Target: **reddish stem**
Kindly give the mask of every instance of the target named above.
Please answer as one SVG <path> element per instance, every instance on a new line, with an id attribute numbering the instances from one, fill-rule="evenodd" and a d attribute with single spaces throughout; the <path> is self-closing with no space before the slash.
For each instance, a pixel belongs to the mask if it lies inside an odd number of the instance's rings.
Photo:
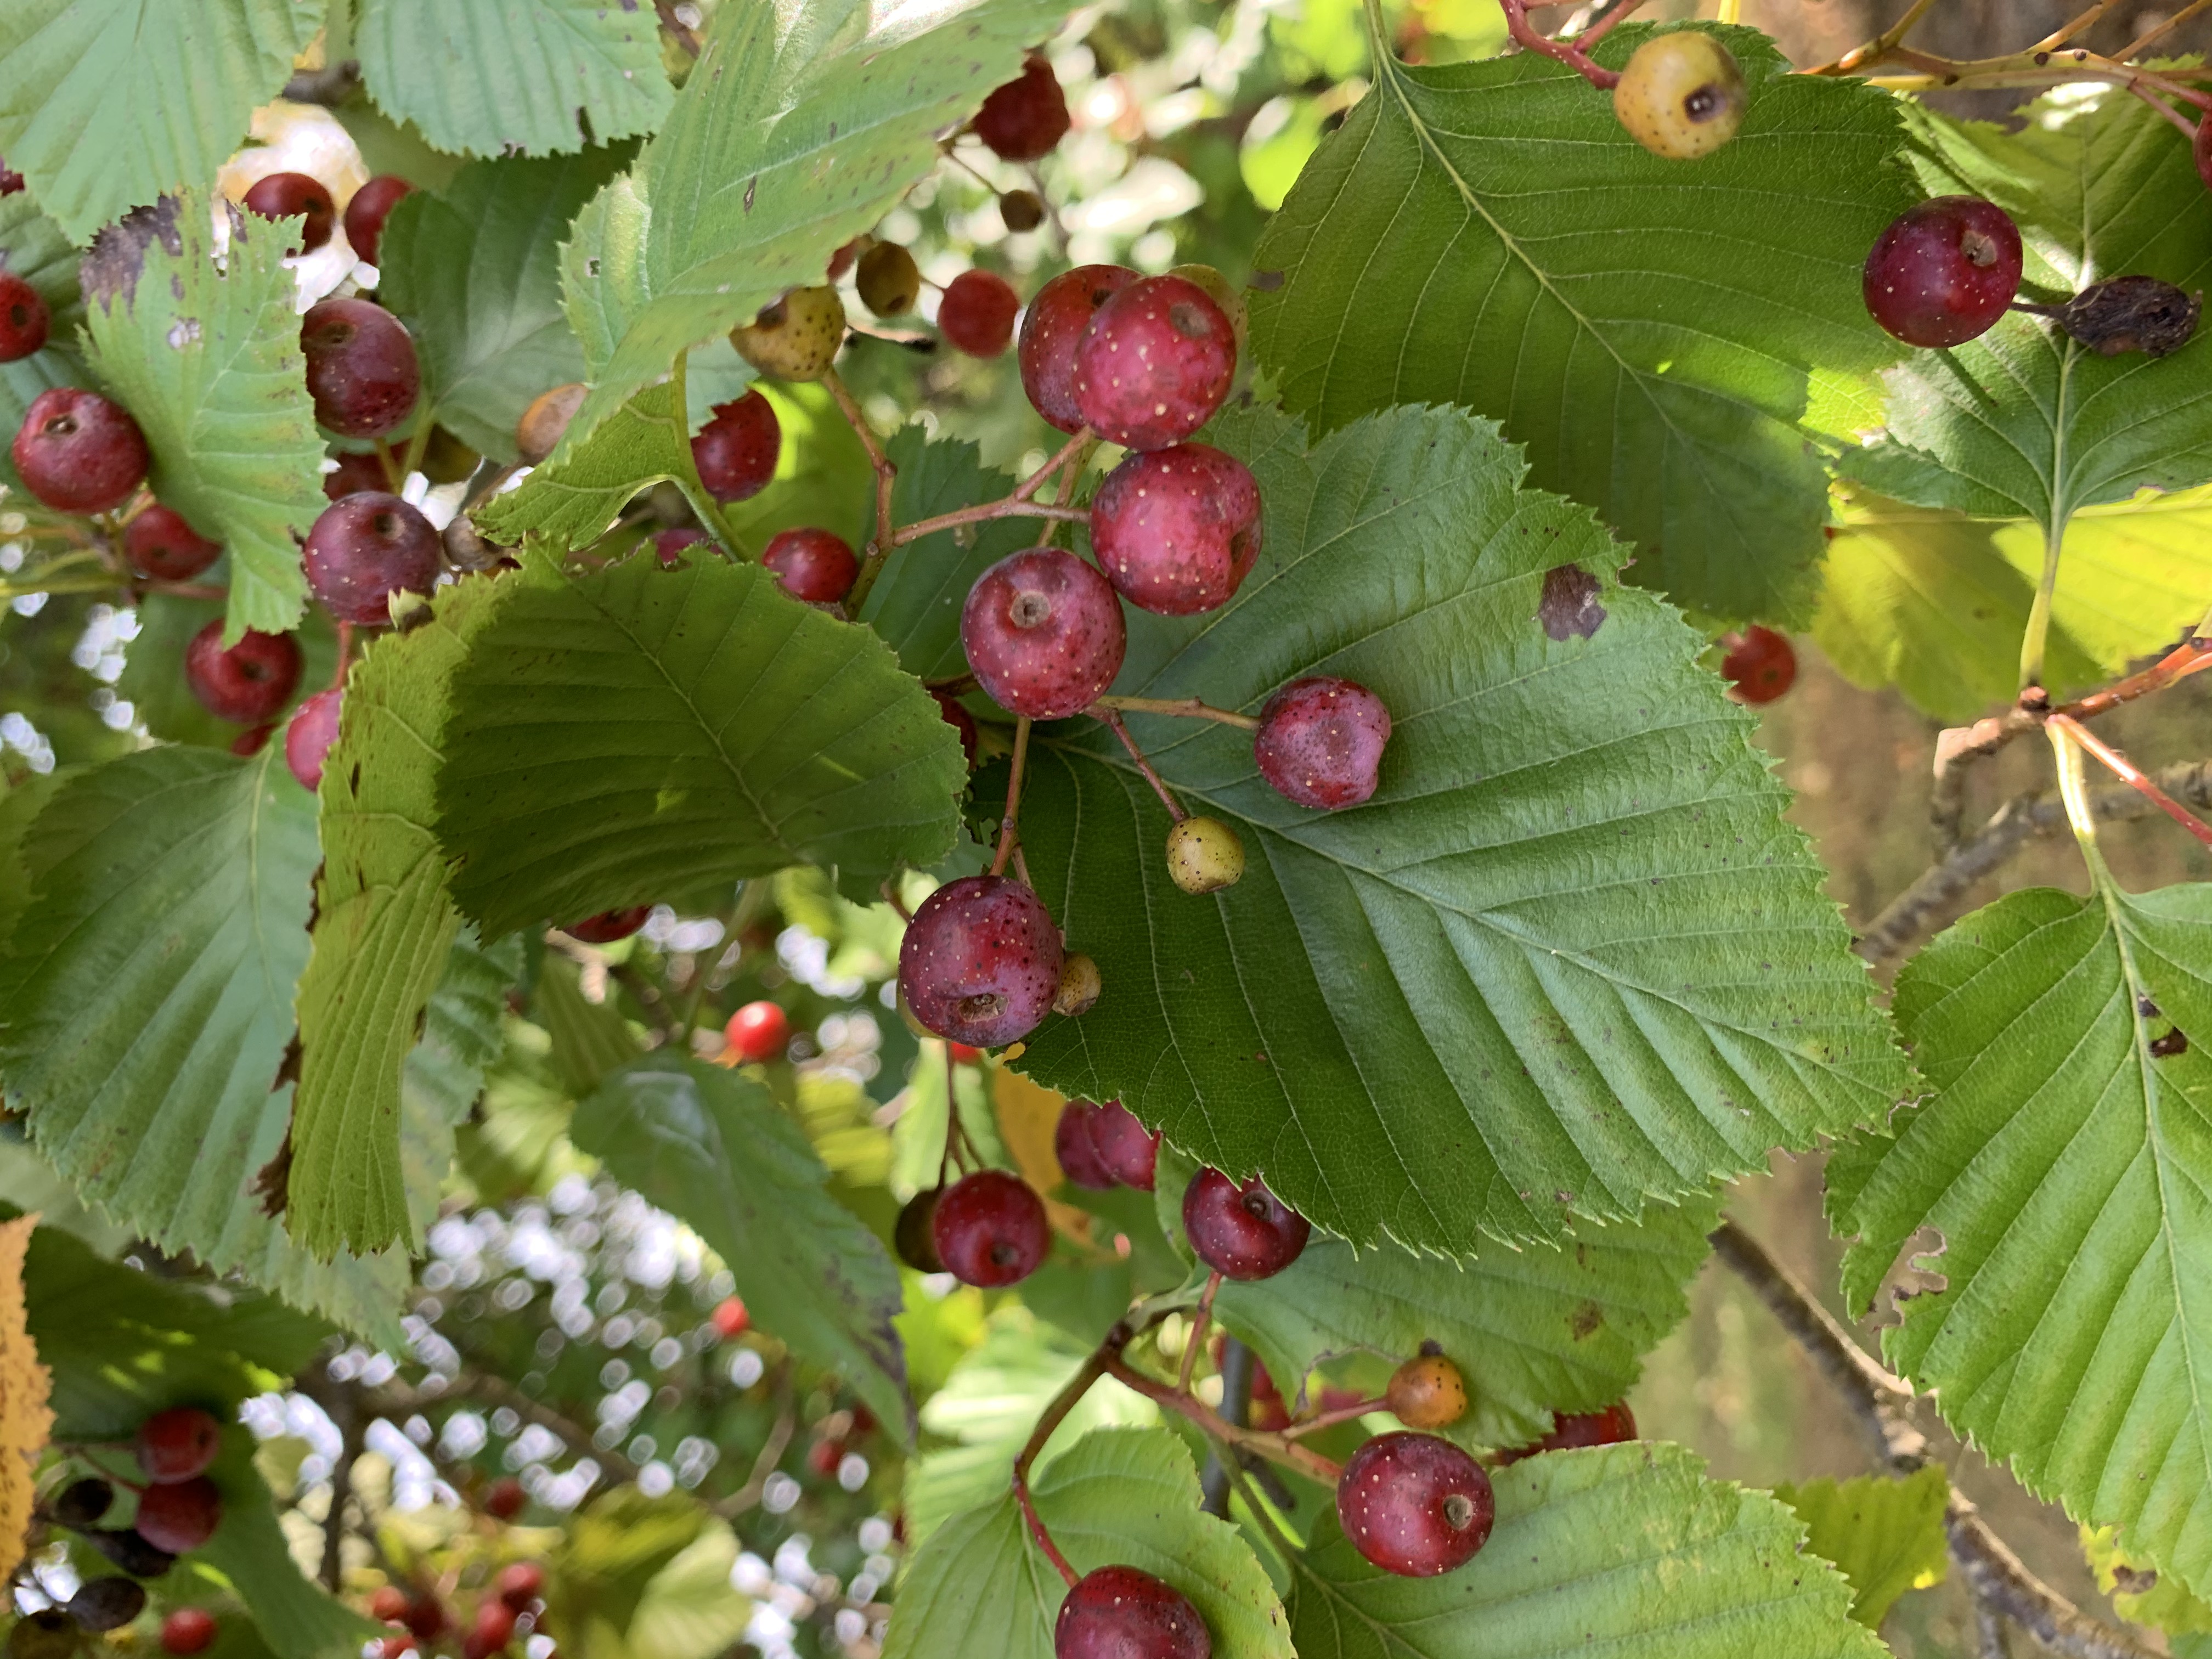
<path id="1" fill-rule="evenodd" d="M 1087 510 L 1038 503 L 1011 496 L 1001 500 L 960 509 L 914 523 L 897 530 L 892 538 L 892 545 L 902 546 L 940 531 L 965 525 L 1009 518 L 1030 517 L 1059 521 L 1088 523 L 1091 515 Z"/>
<path id="2" fill-rule="evenodd" d="M 1342 1466 L 1279 1433 L 1241 1428 L 1231 1424 L 1198 1399 L 1134 1370 L 1115 1354 L 1105 1359 L 1105 1373 L 1158 1404 L 1185 1417 L 1213 1438 L 1231 1446 L 1245 1448 L 1319 1482 L 1333 1486 L 1342 1475 Z"/>
<path id="3" fill-rule="evenodd" d="M 1527 0 L 1499 0 L 1512 38 L 1522 47 L 1554 58 L 1575 70 L 1598 89 L 1609 91 L 1619 82 L 1619 74 L 1595 64 L 1577 42 L 1563 42 L 1546 36 L 1527 20 Z"/>
<path id="4" fill-rule="evenodd" d="M 1021 786 L 1025 769 L 1026 756 L 1032 725 L 1030 718 L 1025 715 L 1018 719 L 1006 800 L 1002 817 L 998 844 L 990 869 L 992 876 L 1002 875 L 1015 848 Z"/>
<path id="5" fill-rule="evenodd" d="M 1140 773 L 1152 787 L 1167 809 L 1174 822 L 1181 823 L 1189 816 L 1174 797 L 1131 736 L 1118 710 L 1095 703 L 1088 712 L 1109 727 L 1129 754 Z"/>
<path id="6" fill-rule="evenodd" d="M 1218 1270 L 1209 1275 L 1195 1311 L 1191 1332 L 1185 1346 L 1177 1383 L 1178 1392 L 1188 1393 L 1194 1371 L 1195 1363 L 1208 1330 L 1213 1304 L 1224 1276 Z"/>
<path id="7" fill-rule="evenodd" d="M 856 617 L 896 542 L 893 531 L 893 497 L 896 471 L 841 376 L 832 368 L 824 373 L 823 382 L 867 456 L 875 476 L 875 533 L 866 550 L 861 568 L 844 603 L 847 616 Z"/>
<path id="8" fill-rule="evenodd" d="M 1132 1334 L 1126 1322 L 1115 1325 L 1101 1345 L 1041 1415 L 1012 1467 L 1012 1485 L 1025 1522 L 1034 1540 L 1070 1587 L 1078 1581 L 1079 1576 L 1054 1542 L 1035 1507 L 1028 1481 L 1029 1471 L 1051 1435 L 1094 1383 L 1110 1370 L 1111 1358 Z"/>
<path id="9" fill-rule="evenodd" d="M 1349 1405 L 1323 1411 L 1312 1417 L 1293 1423 L 1282 1431 L 1285 1439 L 1295 1440 L 1303 1436 L 1358 1419 L 1371 1413 L 1388 1409 L 1387 1399 L 1377 1397 L 1360 1401 Z"/>
<path id="10" fill-rule="evenodd" d="M 1586 28 L 1571 43 L 1585 54 L 1616 27 L 1640 7 L 1644 0 L 1624 0 L 1612 12 L 1598 22 Z"/>
<path id="11" fill-rule="evenodd" d="M 341 620 L 336 625 L 337 644 L 337 665 L 330 688 L 335 690 L 343 687 L 349 662 L 353 641 L 353 623 Z"/>
<path id="12" fill-rule="evenodd" d="M 2049 724 L 2061 730 L 2084 750 L 2104 763 L 2116 776 L 2146 796 L 2207 847 L 2212 848 L 2212 825 L 2208 825 L 2168 794 L 2116 750 L 2094 735 L 2076 720 L 2062 713 L 2051 715 Z"/>
<path id="13" fill-rule="evenodd" d="M 1079 428 L 1054 456 L 1017 488 L 1011 499 L 1025 501 L 1034 497 L 1039 489 L 1092 441 L 1092 434 L 1089 428 L 1085 426 Z"/>

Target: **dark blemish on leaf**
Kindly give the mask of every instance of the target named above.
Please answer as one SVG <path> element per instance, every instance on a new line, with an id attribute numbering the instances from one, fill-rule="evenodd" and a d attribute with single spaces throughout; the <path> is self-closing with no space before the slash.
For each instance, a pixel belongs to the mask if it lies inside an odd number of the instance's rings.
<path id="1" fill-rule="evenodd" d="M 2149 1053 L 2155 1058 L 2170 1058 L 2186 1052 L 2189 1047 L 2189 1040 L 2185 1033 L 2177 1027 L 2149 1043 Z"/>
<path id="2" fill-rule="evenodd" d="M 757 174 L 749 179 L 744 194 L 742 205 L 744 211 L 749 214 L 752 209 L 757 181 Z"/>
<path id="3" fill-rule="evenodd" d="M 275 1156 L 257 1173 L 252 1190 L 260 1198 L 262 1212 L 273 1218 L 283 1215 L 288 1198 L 289 1176 L 293 1157 L 289 1122 L 285 1138 Z M 295 1061 L 300 1042 L 295 1032 L 287 1059 L 288 1065 Z"/>
<path id="4" fill-rule="evenodd" d="M 576 124 L 585 146 L 589 147 L 596 142 L 588 112 L 585 106 L 580 105 L 576 110 Z"/>
<path id="5" fill-rule="evenodd" d="M 88 297 L 109 304 L 119 295 L 128 301 L 135 298 L 135 289 L 152 244 L 157 240 L 172 256 L 181 256 L 182 243 L 178 224 L 179 204 L 174 198 L 162 197 L 153 207 L 135 209 L 98 233 L 80 265 L 80 283 Z"/>
<path id="6" fill-rule="evenodd" d="M 1563 642 L 1571 637 L 1592 638 L 1607 615 L 1596 600 L 1601 587 L 1596 577 L 1571 563 L 1552 568 L 1544 577 L 1537 617 L 1548 638 Z"/>
<path id="7" fill-rule="evenodd" d="M 1577 1306 L 1570 1316 L 1568 1322 L 1571 1338 L 1577 1342 L 1586 1340 L 1604 1324 L 1603 1310 L 1594 1301 L 1585 1301 Z"/>
<path id="8" fill-rule="evenodd" d="M 2146 1594 L 2157 1586 L 2159 1575 L 2155 1569 L 2147 1568 L 2139 1569 L 2123 1563 L 2115 1563 L 2112 1569 L 2113 1593 L 2136 1595 Z"/>
<path id="9" fill-rule="evenodd" d="M 1282 288 L 1286 274 L 1281 270 L 1254 271 L 1249 279 L 1248 286 L 1254 289 L 1263 292 L 1273 292 Z"/>
<path id="10" fill-rule="evenodd" d="M 2156 1018 L 2160 1013 L 2159 1006 L 2148 994 L 2139 994 L 2136 1006 L 2139 1015 L 2146 1018 Z"/>

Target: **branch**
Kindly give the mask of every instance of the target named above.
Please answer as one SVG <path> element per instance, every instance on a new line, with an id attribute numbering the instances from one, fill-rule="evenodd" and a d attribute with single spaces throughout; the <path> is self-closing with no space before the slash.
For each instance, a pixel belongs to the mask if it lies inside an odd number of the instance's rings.
<path id="1" fill-rule="evenodd" d="M 1254 717 L 1212 707 L 1196 698 L 1167 699 L 1108 696 L 1097 699 L 1097 707 L 1170 716 L 1202 719 L 1248 730 L 1257 730 L 1261 721 Z"/>
<path id="2" fill-rule="evenodd" d="M 1139 1372 L 1120 1358 L 1118 1352 L 1103 1357 L 1105 1374 L 1193 1422 L 1211 1437 L 1234 1449 L 1249 1449 L 1326 1486 L 1334 1486 L 1342 1475 L 1342 1467 L 1301 1443 L 1278 1433 L 1237 1427 L 1194 1396 L 1180 1393 L 1175 1387 Z"/>
<path id="3" fill-rule="evenodd" d="M 797 1412 L 793 1396 L 792 1361 L 787 1356 L 778 1362 L 774 1388 L 778 1407 L 776 1419 L 756 1458 L 745 1484 L 735 1492 L 713 1504 L 716 1513 L 726 1519 L 735 1519 L 759 1504 L 764 1495 L 767 1481 L 778 1467 L 797 1430 Z"/>

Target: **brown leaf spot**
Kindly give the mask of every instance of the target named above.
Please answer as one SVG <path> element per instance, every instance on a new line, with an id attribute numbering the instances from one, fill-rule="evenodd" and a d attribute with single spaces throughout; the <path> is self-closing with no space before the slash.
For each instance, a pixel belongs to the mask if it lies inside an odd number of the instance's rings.
<path id="1" fill-rule="evenodd" d="M 109 305 L 119 295 L 128 301 L 132 299 L 150 246 L 157 239 L 172 256 L 181 256 L 182 246 L 178 223 L 179 204 L 174 198 L 162 197 L 151 207 L 135 209 L 96 234 L 91 248 L 81 262 L 80 283 L 88 297 Z"/>
<path id="2" fill-rule="evenodd" d="M 1596 601 L 1601 586 L 1597 578 L 1573 564 L 1554 567 L 1544 577 L 1537 617 L 1548 638 L 1563 642 L 1571 637 L 1591 638 L 1606 618 L 1607 611 Z"/>
<path id="3" fill-rule="evenodd" d="M 1604 1322 L 1602 1310 L 1595 1301 L 1585 1301 L 1577 1306 L 1569 1316 L 1569 1328 L 1572 1339 L 1577 1341 L 1586 1340 L 1601 1328 Z"/>

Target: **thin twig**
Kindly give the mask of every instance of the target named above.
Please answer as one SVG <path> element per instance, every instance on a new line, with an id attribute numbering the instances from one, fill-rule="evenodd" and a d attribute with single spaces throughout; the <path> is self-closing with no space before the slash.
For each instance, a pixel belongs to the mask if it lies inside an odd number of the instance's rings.
<path id="1" fill-rule="evenodd" d="M 793 1381 L 793 1364 L 788 1355 L 778 1361 L 773 1388 L 778 1413 L 742 1487 L 713 1504 L 715 1512 L 726 1519 L 733 1519 L 757 1505 L 764 1496 L 767 1481 L 777 1468 L 795 1433 L 798 1419 Z"/>
<path id="2" fill-rule="evenodd" d="M 1021 788 L 1033 721 L 1025 714 L 1018 719 L 1006 795 L 997 847 L 989 872 L 994 876 L 1002 875 L 1015 847 Z"/>
<path id="3" fill-rule="evenodd" d="M 1013 493 L 1012 499 L 1024 501 L 1032 499 L 1041 487 L 1064 466 L 1079 455 L 1094 441 L 1089 427 L 1084 426 L 1070 437 L 1059 451 L 1019 485 Z"/>
<path id="4" fill-rule="evenodd" d="M 1029 1484 L 1029 1470 L 1054 1431 L 1088 1391 L 1110 1368 L 1109 1353 L 1117 1352 L 1132 1334 L 1126 1322 L 1117 1324 L 1042 1413 L 1012 1467 L 1011 1483 L 1026 1525 L 1033 1539 L 1067 1584 L 1073 1586 L 1079 1577 L 1054 1543 L 1035 1507 Z"/>
<path id="5" fill-rule="evenodd" d="M 943 531 L 967 525 L 1011 518 L 1039 518 L 1053 521 L 1087 523 L 1091 516 L 1089 510 L 1030 501 L 1011 497 L 956 510 L 898 528 L 891 538 L 891 545 L 902 546 Z"/>
<path id="6" fill-rule="evenodd" d="M 896 543 L 893 532 L 893 499 L 897 471 L 847 385 L 833 368 L 824 373 L 823 382 L 867 457 L 875 477 L 874 532 L 866 548 L 859 574 L 844 603 L 848 616 L 856 617 Z"/>
<path id="7" fill-rule="evenodd" d="M 1209 1274 L 1194 1315 L 1192 1328 L 1185 1345 L 1176 1386 L 1180 1392 L 1188 1393 L 1194 1373 L 1195 1364 L 1209 1328 L 1213 1304 L 1224 1276 L 1218 1270 Z"/>
<path id="8" fill-rule="evenodd" d="M 1522 47 L 1552 58 L 1574 70 L 1598 89 L 1609 91 L 1619 82 L 1619 74 L 1596 64 L 1577 44 L 1553 40 L 1535 28 L 1528 20 L 1526 0 L 1499 0 L 1512 40 Z"/>
<path id="9" fill-rule="evenodd" d="M 1137 768 L 1154 790 L 1176 823 L 1182 823 L 1188 815 L 1176 799 L 1129 733 L 1120 713 L 1110 707 L 1101 712 L 1098 705 L 1087 711 L 1109 726 L 1131 757 Z"/>
<path id="10" fill-rule="evenodd" d="M 1622 21 L 1640 8 L 1644 0 L 1621 0 L 1575 37 L 1572 44 L 1585 54 Z"/>
<path id="11" fill-rule="evenodd" d="M 1911 30 L 1934 4 L 1934 0 L 1914 0 L 1914 3 L 1894 23 L 1869 41 L 1827 64 L 1811 67 L 1802 72 L 1815 76 L 1836 76 L 1853 73 L 1860 65 L 1881 57 L 1901 44 Z"/>
<path id="12" fill-rule="evenodd" d="M 1206 720 L 1248 730 L 1256 730 L 1261 723 L 1256 718 L 1211 706 L 1196 698 L 1164 699 L 1109 696 L 1097 698 L 1097 706 L 1125 711 Z"/>
<path id="13" fill-rule="evenodd" d="M 1276 1432 L 1237 1428 L 1201 1401 L 1134 1369 L 1117 1355 L 1106 1358 L 1105 1373 L 1141 1395 L 1188 1419 L 1212 1437 L 1233 1448 L 1245 1448 L 1327 1486 L 1334 1486 L 1343 1473 L 1341 1465 Z"/>
<path id="14" fill-rule="evenodd" d="M 1283 1431 L 1285 1438 L 1295 1439 L 1347 1421 L 1355 1420 L 1370 1413 L 1388 1409 L 1388 1401 L 1381 1396 L 1359 1400 L 1349 1405 L 1322 1410 L 1315 1415 L 1292 1423 Z"/>
<path id="15" fill-rule="evenodd" d="M 2093 27 L 2110 10 L 2116 0 L 2094 0 L 2090 6 L 2028 49 L 2032 51 L 2055 51 Z"/>
<path id="16" fill-rule="evenodd" d="M 2061 732 L 2107 767 L 2117 777 L 2141 793 L 2207 847 L 2212 847 L 2212 829 L 2172 797 L 2118 751 L 2100 740 L 2074 718 L 2062 714 L 2051 716 L 2049 727 Z"/>
<path id="17" fill-rule="evenodd" d="M 2212 0 L 2191 0 L 2180 9 L 2135 40 L 2118 55 L 2123 59 L 2135 59 L 2159 40 L 2212 6 Z"/>

